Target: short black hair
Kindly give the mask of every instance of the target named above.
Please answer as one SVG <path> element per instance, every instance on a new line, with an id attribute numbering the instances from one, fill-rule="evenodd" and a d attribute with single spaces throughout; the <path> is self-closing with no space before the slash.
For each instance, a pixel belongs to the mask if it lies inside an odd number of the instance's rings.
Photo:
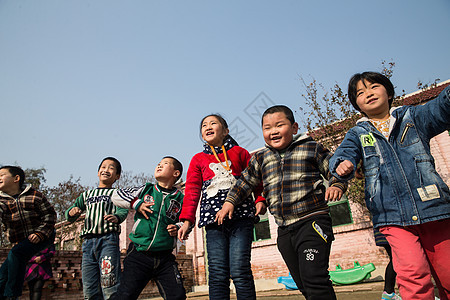
<path id="1" fill-rule="evenodd" d="M 389 101 L 389 108 L 391 108 L 395 93 L 394 87 L 392 83 L 389 78 L 382 74 L 377 72 L 373 72 L 367 71 L 369 72 L 358 73 L 353 75 L 349 81 L 348 88 L 348 96 L 351 103 L 354 108 L 358 111 L 363 113 L 359 107 L 356 102 L 357 98 L 357 85 L 361 80 L 364 84 L 364 81 L 367 81 L 371 83 L 378 83 L 384 86 L 387 92 L 389 98 L 388 103 Z"/>
<path id="2" fill-rule="evenodd" d="M 116 165 L 116 169 L 117 175 L 121 175 L 121 173 L 122 169 L 121 164 L 118 159 L 117 159 L 113 157 L 107 157 L 103 159 L 100 164 L 98 168 L 98 172 L 99 171 L 101 166 L 103 162 L 107 160 L 111 160 L 114 161 L 115 165 Z"/>
<path id="3" fill-rule="evenodd" d="M 209 114 L 202 118 L 201 122 L 200 123 L 199 129 L 201 134 L 202 126 L 202 125 L 205 119 L 209 117 L 213 117 L 217 118 L 219 122 L 220 122 L 224 129 L 228 129 L 228 125 L 225 119 L 219 114 Z"/>
<path id="4" fill-rule="evenodd" d="M 279 112 L 283 112 L 286 116 L 289 121 L 293 124 L 295 123 L 295 120 L 294 115 L 291 109 L 288 107 L 284 105 L 276 105 L 266 109 L 266 110 L 263 114 L 261 120 L 261 125 L 263 125 L 263 120 L 265 116 L 271 114 Z"/>
<path id="5" fill-rule="evenodd" d="M 11 166 L 7 165 L 5 166 L 0 167 L 0 171 L 2 169 L 7 169 L 9 172 L 13 177 L 18 176 L 19 176 L 19 186 L 21 189 L 25 181 L 25 173 L 22 168 L 21 168 L 18 166 Z"/>
<path id="6" fill-rule="evenodd" d="M 162 158 L 164 159 L 167 158 L 172 160 L 173 161 L 174 169 L 179 171 L 180 172 L 179 176 L 178 176 L 176 181 L 178 181 L 180 177 L 181 177 L 183 172 L 183 168 L 182 164 L 179 160 L 174 157 L 170 156 L 166 156 Z"/>

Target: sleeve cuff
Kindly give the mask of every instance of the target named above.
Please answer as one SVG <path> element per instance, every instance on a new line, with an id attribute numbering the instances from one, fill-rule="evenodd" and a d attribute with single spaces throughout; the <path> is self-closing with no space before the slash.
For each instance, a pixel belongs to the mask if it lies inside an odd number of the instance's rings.
<path id="1" fill-rule="evenodd" d="M 267 205 L 266 199 L 264 197 L 260 196 L 258 196 L 255 201 L 255 203 L 263 202 Z"/>
<path id="2" fill-rule="evenodd" d="M 336 182 L 331 185 L 333 187 L 337 187 L 340 188 L 344 193 L 347 189 L 347 184 L 339 182 Z"/>
<path id="3" fill-rule="evenodd" d="M 143 201 L 136 197 L 135 197 L 130 204 L 133 209 L 137 210 L 142 203 Z"/>
<path id="4" fill-rule="evenodd" d="M 228 202 L 234 205 L 235 207 L 236 205 L 236 201 L 234 199 L 230 198 L 226 198 L 225 202 Z"/>

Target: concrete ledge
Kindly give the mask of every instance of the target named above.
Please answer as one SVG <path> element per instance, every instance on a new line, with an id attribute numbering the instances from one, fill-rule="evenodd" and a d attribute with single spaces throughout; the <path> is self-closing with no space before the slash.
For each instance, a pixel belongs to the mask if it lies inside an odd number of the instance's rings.
<path id="1" fill-rule="evenodd" d="M 258 291 L 262 291 L 275 290 L 283 289 L 286 287 L 282 284 L 278 283 L 276 278 L 272 278 L 274 279 L 259 279 L 255 280 L 255 288 L 258 293 Z M 204 293 L 204 292 L 208 293 L 208 286 L 206 285 L 203 285 L 199 286 L 193 286 L 193 293 Z M 230 282 L 230 291 L 235 294 L 235 288 L 232 282 Z"/>

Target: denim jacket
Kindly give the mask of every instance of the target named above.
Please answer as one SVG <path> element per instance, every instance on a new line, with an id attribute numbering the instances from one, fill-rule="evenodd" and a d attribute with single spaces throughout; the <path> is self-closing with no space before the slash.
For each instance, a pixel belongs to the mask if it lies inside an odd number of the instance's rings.
<path id="1" fill-rule="evenodd" d="M 435 163 L 430 151 L 430 139 L 442 132 L 450 129 L 450 87 L 447 87 L 437 98 L 423 105 L 415 106 L 405 106 L 391 109 L 391 126 L 388 140 L 373 126 L 367 118 L 363 118 L 349 131 L 331 159 L 329 164 L 331 173 L 337 177 L 336 169 L 340 162 L 347 160 L 351 161 L 355 167 L 362 158 L 365 178 L 365 198 L 367 207 L 372 214 L 374 227 L 389 225 L 405 226 L 422 224 L 427 222 L 450 218 L 450 193 L 449 188 L 435 170 Z M 349 179 L 353 177 L 353 173 L 341 179 Z"/>

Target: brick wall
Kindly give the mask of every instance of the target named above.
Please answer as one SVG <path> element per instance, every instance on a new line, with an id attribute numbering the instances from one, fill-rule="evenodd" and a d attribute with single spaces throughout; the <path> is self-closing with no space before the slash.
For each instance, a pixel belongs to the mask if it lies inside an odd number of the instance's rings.
<path id="1" fill-rule="evenodd" d="M 70 251 L 62 250 L 57 252 L 52 260 L 53 272 L 53 278 L 46 282 L 44 286 L 42 299 L 54 300 L 59 299 L 70 300 L 79 299 L 83 299 L 82 286 L 81 265 L 82 255 L 82 251 Z M 180 271 L 184 281 L 184 285 L 187 291 L 191 291 L 194 283 L 192 260 L 192 255 L 178 254 L 177 259 Z M 151 297 L 159 296 L 158 290 L 154 282 L 150 282 L 141 294 L 140 299 Z M 0 249 L 0 261 L 3 263 L 10 249 Z M 29 299 L 27 286 L 25 283 L 23 293 L 21 300 Z M 121 257 L 123 262 L 124 256 Z"/>
<path id="2" fill-rule="evenodd" d="M 430 142 L 430 146 L 431 152 L 435 160 L 436 168 L 437 171 L 446 183 L 450 186 L 450 136 L 449 132 L 445 131 L 434 138 Z"/>

